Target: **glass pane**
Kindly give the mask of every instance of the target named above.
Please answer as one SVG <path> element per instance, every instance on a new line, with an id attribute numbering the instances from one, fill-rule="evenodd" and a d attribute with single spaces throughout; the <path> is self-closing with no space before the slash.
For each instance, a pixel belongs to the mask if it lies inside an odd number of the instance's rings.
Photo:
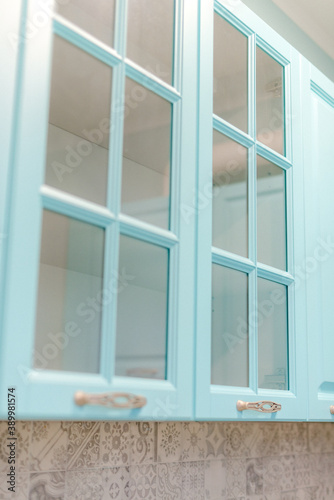
<path id="1" fill-rule="evenodd" d="M 57 13 L 59 14 L 71 22 L 108 45 L 113 45 L 114 33 L 115 0 L 59 0 L 55 2 Z"/>
<path id="2" fill-rule="evenodd" d="M 38 300 L 36 319 L 34 362 L 34 368 L 95 373 L 99 372 L 101 324 L 101 291 L 103 287 L 104 229 L 48 211 L 44 211 L 43 218 L 40 262 Z"/>
<path id="3" fill-rule="evenodd" d="M 214 77 L 213 100 L 213 112 L 233 125 L 245 132 L 248 132 L 247 97 L 248 88 L 247 81 L 247 62 L 248 54 L 247 37 L 233 27 L 219 15 L 215 13 L 214 18 Z"/>
<path id="4" fill-rule="evenodd" d="M 284 104 L 283 67 L 271 57 L 257 46 L 256 53 L 256 105 L 257 127 L 257 139 L 264 144 L 281 154 L 284 155 Z"/>
<path id="5" fill-rule="evenodd" d="M 285 171 L 279 167 L 259 156 L 257 158 L 257 205 L 258 261 L 265 264 L 284 270 L 286 270 L 286 206 L 285 183 Z"/>
<path id="6" fill-rule="evenodd" d="M 212 334 L 211 357 L 211 383 L 218 385 L 235 386 L 244 387 L 248 386 L 248 282 L 248 278 L 246 274 L 214 264 L 212 267 Z"/>
<path id="7" fill-rule="evenodd" d="M 213 137 L 213 246 L 247 257 L 248 253 L 248 185 L 247 162 L 248 155 L 247 149 L 220 133 L 214 130 Z"/>
<path id="8" fill-rule="evenodd" d="M 258 345 L 259 387 L 269 389 L 288 390 L 289 386 L 288 381 L 288 338 L 287 315 L 287 291 L 286 286 L 259 278 L 258 281 Z"/>
<path id="9" fill-rule="evenodd" d="M 172 83 L 173 73 L 173 49 L 174 27 L 174 0 L 128 0 L 128 7 L 127 49 L 127 57 L 148 71 L 154 74 L 168 83 Z"/>
<path id="10" fill-rule="evenodd" d="M 100 204 L 106 204 L 106 195 L 110 118 L 111 80 L 112 72 L 111 68 L 74 46 L 59 37 L 55 36 L 54 40 L 49 119 L 48 141 L 45 177 L 45 183 L 58 189 Z"/>
<path id="11" fill-rule="evenodd" d="M 168 267 L 169 263 L 169 250 L 125 236 L 120 236 L 119 276 L 123 285 L 118 292 L 117 329 L 116 362 L 116 375 L 123 376 L 162 379 L 166 379 L 167 332 Z"/>
<path id="12" fill-rule="evenodd" d="M 167 101 L 128 78 L 126 84 L 126 104 L 124 128 L 122 188 L 122 212 L 166 229 L 169 229 L 170 160 L 171 136 L 171 104 Z"/>

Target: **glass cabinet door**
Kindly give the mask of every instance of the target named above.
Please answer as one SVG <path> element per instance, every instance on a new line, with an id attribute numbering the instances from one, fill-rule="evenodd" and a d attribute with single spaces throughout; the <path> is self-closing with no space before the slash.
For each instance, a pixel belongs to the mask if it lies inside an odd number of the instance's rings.
<path id="1" fill-rule="evenodd" d="M 294 264 L 297 253 L 292 231 L 293 219 L 293 202 L 299 198 L 294 189 L 293 178 L 300 167 L 297 140 L 293 158 L 291 152 L 291 143 L 298 135 L 291 128 L 290 97 L 297 58 L 293 50 L 245 7 L 233 8 L 218 0 L 213 2 L 211 14 L 207 13 L 205 26 L 208 31 L 213 25 L 213 39 L 202 41 L 201 58 L 206 61 L 200 96 L 200 109 L 208 111 L 200 124 L 200 154 L 199 195 L 200 203 L 207 190 L 209 147 L 212 151 L 211 192 L 207 206 L 201 203 L 199 214 L 198 268 L 201 286 L 197 296 L 199 337 L 197 347 L 198 356 L 197 417 L 204 419 L 294 419 L 306 412 L 305 399 L 298 407 L 296 367 L 296 326 L 294 322 L 296 307 Z M 258 407 L 248 410 L 248 403 L 257 403 Z M 211 145 L 209 141 L 213 123 Z"/>
<path id="2" fill-rule="evenodd" d="M 196 185 L 196 109 L 197 7 L 185 1 L 96 1 L 93 8 L 90 1 L 56 2 L 53 16 L 45 29 L 39 32 L 35 43 L 26 45 L 22 54 L 22 97 L 19 126 L 16 131 L 17 154 L 13 166 L 17 180 L 12 201 L 12 232 L 8 246 L 15 249 L 8 259 L 8 280 L 3 352 L 8 352 L 10 332 L 15 332 L 15 343 L 19 346 L 17 367 L 12 380 L 8 379 L 8 361 L 1 367 L 3 379 L 26 389 L 20 398 L 19 418 L 86 419 L 190 419 L 193 411 L 193 319 L 194 303 L 188 299 L 188 290 L 194 287 L 194 250 L 195 218 L 189 223 L 182 215 L 182 209 Z M 39 0 L 29 0 L 27 16 L 32 17 L 39 8 Z M 15 312 L 15 307 L 20 308 L 20 318 Z"/>

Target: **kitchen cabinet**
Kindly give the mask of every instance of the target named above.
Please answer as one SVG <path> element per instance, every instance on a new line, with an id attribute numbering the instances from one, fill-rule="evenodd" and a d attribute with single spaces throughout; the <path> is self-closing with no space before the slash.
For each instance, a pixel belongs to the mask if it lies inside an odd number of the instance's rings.
<path id="1" fill-rule="evenodd" d="M 333 380 L 328 354 L 331 350 L 329 304 L 332 265 L 329 258 L 307 281 L 299 276 L 318 237 L 326 240 L 330 219 L 330 170 L 320 174 L 316 165 L 330 162 L 334 87 L 278 35 L 240 2 L 204 0 L 198 3 L 191 0 L 129 1 L 91 2 L 85 0 L 55 1 L 46 5 L 37 0 L 21 1 L 21 43 L 17 45 L 17 82 L 8 98 L 8 117 L 13 121 L 7 143 L 15 145 L 15 154 L 3 157 L 11 179 L 1 187 L 7 190 L 6 205 L 0 207 L 9 231 L 2 256 L 1 379 L 0 417 L 7 418 L 6 388 L 17 388 L 17 419 L 95 420 L 299 420 L 332 418 L 329 413 Z M 312 328 L 324 340 L 318 346 Z M 307 332 L 310 354 L 307 359 Z"/>
<path id="2" fill-rule="evenodd" d="M 198 249 L 197 312 L 196 417 L 200 419 L 271 420 L 307 419 L 307 407 L 305 301 L 305 286 L 296 287 L 296 270 L 303 260 L 304 250 L 303 169 L 302 158 L 299 54 L 242 4 L 215 1 L 201 13 L 202 31 L 213 35 L 201 39 L 200 54 L 202 69 L 200 74 L 199 173 Z M 207 192 L 207 203 L 202 202 Z M 211 173 L 207 168 L 212 163 Z"/>
<path id="3" fill-rule="evenodd" d="M 15 178 L 10 194 L 9 219 L 1 353 L 1 417 L 6 418 L 6 387 L 15 387 L 17 392 L 17 419 L 191 419 L 193 410 L 193 374 L 194 324 L 191 291 L 194 287 L 195 225 L 182 218 L 182 205 L 191 203 L 196 184 L 196 140 L 197 10 L 192 1 L 104 2 L 79 1 L 44 3 L 37 0 L 21 1 L 22 33 L 19 73 L 20 86 L 15 95 L 20 105 L 13 137 L 16 153 L 11 165 Z"/>

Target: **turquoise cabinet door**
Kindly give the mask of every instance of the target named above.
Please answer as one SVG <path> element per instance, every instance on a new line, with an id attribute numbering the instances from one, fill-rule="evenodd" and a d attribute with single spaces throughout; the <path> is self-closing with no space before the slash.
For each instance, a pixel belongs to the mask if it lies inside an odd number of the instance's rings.
<path id="1" fill-rule="evenodd" d="M 306 419 L 307 406 L 307 385 L 304 369 L 306 362 L 305 308 L 305 288 L 296 286 L 296 271 L 304 256 L 302 166 L 300 83 L 300 67 L 298 53 L 242 4 L 232 5 L 228 1 L 201 1 L 201 30 L 208 35 L 201 38 L 200 57 L 199 141 L 197 305 L 196 419 L 273 420 Z M 252 410 L 246 403 L 261 402 Z M 256 410 L 278 410 L 270 412 Z"/>
<path id="2" fill-rule="evenodd" d="M 334 325 L 333 300 L 334 292 L 334 268 L 333 251 L 334 237 L 333 170 L 333 162 L 334 148 L 333 144 L 334 124 L 334 84 L 306 61 L 303 61 L 304 153 L 305 213 L 305 229 L 306 239 L 305 262 L 300 271 L 300 280 L 305 281 L 307 293 L 307 326 L 309 357 L 309 419 L 314 420 L 334 420 L 330 410 L 334 402 L 334 367 L 333 363 L 334 343 L 333 329 Z"/>
<path id="3" fill-rule="evenodd" d="M 195 216 L 183 209 L 192 206 L 196 182 L 196 134 L 198 13 L 194 1 L 146 2 L 145 31 L 138 31 L 136 2 L 119 0 L 101 3 L 106 9 L 91 9 L 91 2 L 56 2 L 46 7 L 37 0 L 28 0 L 22 23 L 24 43 L 19 45 L 19 84 L 17 117 L 12 139 L 16 151 L 10 166 L 13 178 L 10 192 L 8 236 L 6 240 L 6 279 L 3 292 L 0 417 L 6 418 L 7 387 L 15 387 L 17 392 L 17 419 L 144 419 L 167 420 L 192 418 L 194 394 L 194 316 Z M 35 22 L 33 36 L 28 36 L 31 22 Z M 127 393 L 142 397 L 138 399 L 127 399 Z M 120 407 L 110 407 L 113 396 Z"/>
<path id="4" fill-rule="evenodd" d="M 0 20 L 1 53 L 2 69 L 0 104 L 1 113 L 3 118 L 0 125 L 0 140 L 1 144 L 0 153 L 0 261 L 0 318 L 3 317 L 2 309 L 4 302 L 3 298 L 4 288 L 4 280 L 6 268 L 6 241 L 8 234 L 9 215 L 8 212 L 8 201 L 9 190 L 12 180 L 11 172 L 9 166 L 15 150 L 11 141 L 11 134 L 16 118 L 16 99 L 19 94 L 17 75 L 18 58 L 20 42 L 20 24 L 25 2 L 14 2 L 6 1 L 3 5 L 3 13 Z M 1 325 L 0 327 L 0 342 L 1 340 Z"/>

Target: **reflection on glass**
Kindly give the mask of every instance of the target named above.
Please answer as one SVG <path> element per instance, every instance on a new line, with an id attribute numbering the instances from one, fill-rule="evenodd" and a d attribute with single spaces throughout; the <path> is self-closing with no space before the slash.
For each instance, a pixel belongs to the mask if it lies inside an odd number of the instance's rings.
<path id="1" fill-rule="evenodd" d="M 289 386 L 288 377 L 288 338 L 287 315 L 287 291 L 286 286 L 259 278 L 258 281 L 258 347 L 259 387 L 267 389 L 288 390 Z"/>
<path id="2" fill-rule="evenodd" d="M 285 183 L 285 171 L 279 167 L 259 156 L 257 158 L 257 217 L 258 251 L 258 261 L 265 264 L 284 270 L 286 270 L 286 206 Z"/>
<path id="3" fill-rule="evenodd" d="M 247 194 L 248 186 L 247 163 L 247 149 L 215 130 L 213 130 L 213 137 L 213 246 L 247 257 L 248 253 L 248 199 Z"/>
<path id="4" fill-rule="evenodd" d="M 233 27 L 219 15 L 215 13 L 214 18 L 214 66 L 213 111 L 214 113 L 245 132 L 248 132 L 247 97 L 247 77 L 248 73 L 247 66 L 247 37 Z"/>
<path id="5" fill-rule="evenodd" d="M 281 154 L 284 155 L 284 93 L 283 67 L 271 57 L 257 46 L 256 53 L 256 106 L 257 128 L 257 139 L 264 144 Z"/>
<path id="6" fill-rule="evenodd" d="M 58 189 L 100 204 L 106 204 L 106 193 L 110 120 L 111 68 L 61 38 L 55 36 L 54 43 L 49 118 L 48 140 L 45 177 L 45 183 Z"/>
<path id="7" fill-rule="evenodd" d="M 174 0 L 128 0 L 128 7 L 127 49 L 127 57 L 148 71 L 154 74 L 168 83 L 172 83 L 173 73 L 173 49 L 174 27 Z"/>
<path id="8" fill-rule="evenodd" d="M 116 375 L 134 377 L 162 379 L 166 379 L 167 333 L 168 266 L 169 262 L 169 250 L 125 236 L 121 236 L 120 241 L 119 273 L 121 286 L 118 291 L 116 358 Z"/>
<path id="9" fill-rule="evenodd" d="M 61 0 L 55 2 L 57 13 L 88 33 L 92 35 L 108 45 L 113 45 L 114 31 L 115 0 Z"/>
<path id="10" fill-rule="evenodd" d="M 248 377 L 248 293 L 247 289 L 248 279 L 246 274 L 217 265 L 213 263 L 212 270 L 212 334 L 211 357 L 211 383 L 217 385 L 248 387 Z"/>
<path id="11" fill-rule="evenodd" d="M 100 360 L 101 312 L 101 291 L 103 287 L 104 229 L 48 211 L 44 211 L 43 218 L 39 278 L 38 301 L 36 316 L 34 368 L 93 373 L 98 373 Z"/>
<path id="12" fill-rule="evenodd" d="M 123 164 L 122 179 L 122 212 L 126 214 L 167 229 L 169 228 L 169 211 L 171 136 L 171 104 L 167 101 L 130 79 L 127 79 L 126 84 L 125 102 L 127 103 L 124 120 Z"/>

